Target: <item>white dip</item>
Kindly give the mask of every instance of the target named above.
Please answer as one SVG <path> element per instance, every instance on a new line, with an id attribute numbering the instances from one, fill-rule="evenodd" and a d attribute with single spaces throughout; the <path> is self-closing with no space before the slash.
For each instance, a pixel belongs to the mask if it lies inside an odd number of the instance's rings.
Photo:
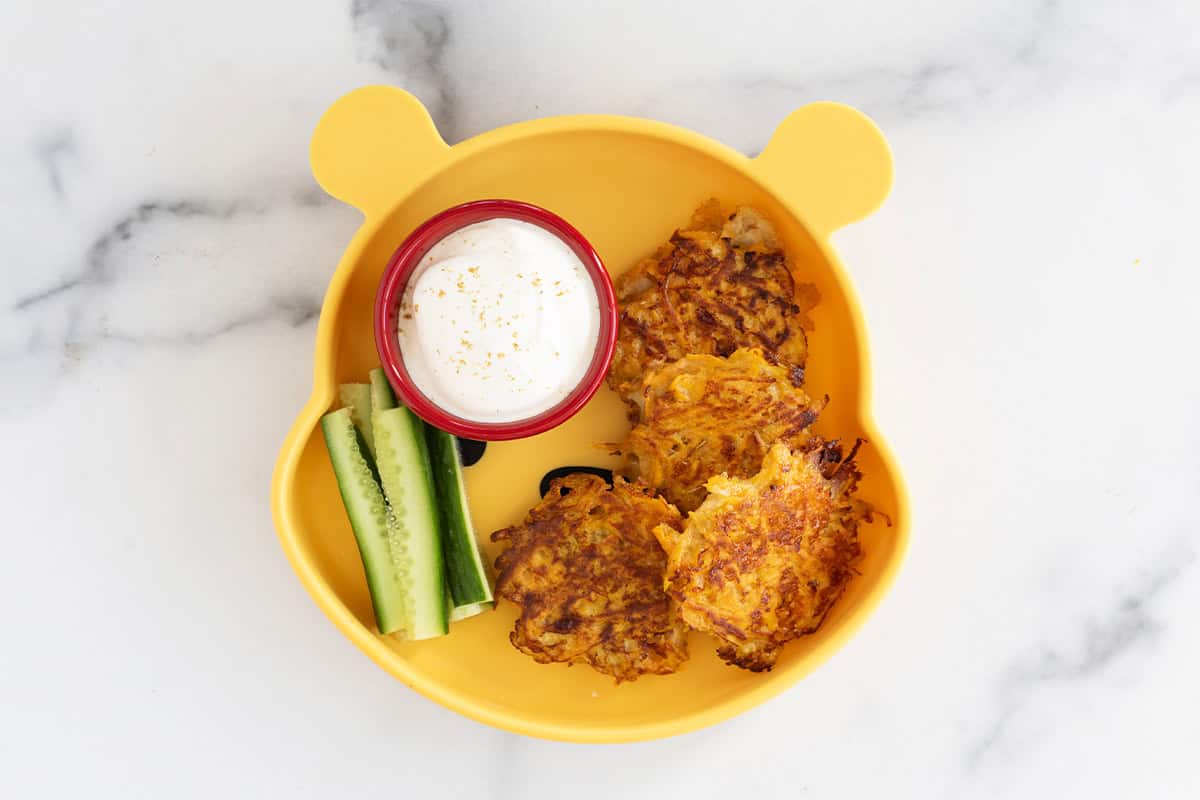
<path id="1" fill-rule="evenodd" d="M 592 359 L 599 335 L 599 310 L 596 290 L 582 262 L 562 240 L 534 224 L 506 218 L 498 218 L 466 226 L 438 241 L 422 259 L 407 284 L 398 319 L 398 339 L 405 366 L 414 383 L 432 402 L 451 414 L 478 422 L 510 422 L 532 417 L 557 405 L 581 383 Z"/>

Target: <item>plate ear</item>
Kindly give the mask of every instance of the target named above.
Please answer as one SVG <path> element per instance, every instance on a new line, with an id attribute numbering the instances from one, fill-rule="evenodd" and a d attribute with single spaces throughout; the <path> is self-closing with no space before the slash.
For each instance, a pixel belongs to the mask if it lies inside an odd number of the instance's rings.
<path id="1" fill-rule="evenodd" d="M 796 208 L 802 219 L 817 236 L 824 238 L 837 229 L 868 216 L 882 204 L 890 190 L 893 178 L 893 162 L 890 147 L 880 130 L 870 118 L 853 108 L 839 103 L 819 102 L 802 107 L 791 113 L 778 127 L 762 153 L 751 162 L 760 179 Z"/>
<path id="2" fill-rule="evenodd" d="M 369 218 L 385 213 L 405 193 L 438 168 L 450 149 L 438 132 L 427 110 L 414 96 L 400 89 L 387 86 L 367 86 L 348 93 L 335 102 L 319 120 L 310 143 L 310 162 L 314 178 L 328 194 L 359 209 Z"/>

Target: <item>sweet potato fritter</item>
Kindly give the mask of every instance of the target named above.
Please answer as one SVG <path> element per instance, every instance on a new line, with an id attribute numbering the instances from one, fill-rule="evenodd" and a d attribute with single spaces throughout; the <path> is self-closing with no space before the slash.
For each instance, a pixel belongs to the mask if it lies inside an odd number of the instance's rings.
<path id="1" fill-rule="evenodd" d="M 546 496 L 530 511 L 522 524 L 492 533 L 492 541 L 507 541 L 511 546 L 497 558 L 496 593 L 522 607 L 510 638 L 515 647 L 541 663 L 582 661 L 621 682 L 646 674 L 666 674 L 676 671 L 688 657 L 687 633 L 676 604 L 664 593 L 662 578 L 667 559 L 655 538 L 654 527 L 678 532 L 683 522 L 678 511 L 645 487 L 616 478 L 611 490 L 602 478 L 587 474 L 573 474 L 553 481 Z"/>
<path id="2" fill-rule="evenodd" d="M 690 354 L 728 355 L 741 346 L 758 346 L 768 360 L 786 367 L 795 384 L 801 384 L 807 351 L 804 329 L 810 327 L 805 315 L 820 299 L 814 286 L 796 283 L 772 226 L 758 210 L 742 206 L 726 218 L 715 199 L 697 209 L 688 228 L 677 231 L 666 245 L 617 279 L 616 288 L 621 311 L 618 339 L 608 378 L 610 386 L 630 404 L 630 418 L 636 419 L 643 372 Z"/>
<path id="3" fill-rule="evenodd" d="M 854 572 L 851 566 L 860 553 L 856 526 L 870 519 L 870 507 L 851 497 L 860 475 L 854 464 L 854 451 L 844 461 L 837 441 L 816 444 L 809 452 L 792 452 L 785 444 L 777 443 L 767 453 L 760 472 L 749 480 L 716 476 L 708 482 L 708 499 L 690 515 L 682 532 L 669 525 L 659 525 L 654 532 L 668 554 L 667 593 L 681 604 L 683 618 L 692 628 L 709 632 L 722 642 L 717 654 L 726 662 L 757 672 L 771 669 L 784 643 L 816 630 Z"/>
<path id="4" fill-rule="evenodd" d="M 627 475 L 644 481 L 685 513 L 699 507 L 708 493 L 704 484 L 714 475 L 725 473 L 732 477 L 750 477 L 759 470 L 768 447 L 779 441 L 798 449 L 810 440 L 809 428 L 819 413 L 803 390 L 793 384 L 785 368 L 768 363 L 758 349 L 740 348 L 727 358 L 695 354 L 647 372 L 642 381 L 643 408 L 639 420 L 618 450 L 627 457 Z"/>

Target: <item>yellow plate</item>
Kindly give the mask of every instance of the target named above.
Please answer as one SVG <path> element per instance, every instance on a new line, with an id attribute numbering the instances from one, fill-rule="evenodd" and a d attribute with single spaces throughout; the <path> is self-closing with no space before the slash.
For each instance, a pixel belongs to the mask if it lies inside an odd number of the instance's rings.
<path id="1" fill-rule="evenodd" d="M 828 243 L 832 230 L 872 213 L 885 198 L 893 178 L 890 151 L 878 128 L 860 112 L 831 102 L 804 106 L 784 120 L 761 155 L 752 159 L 693 132 L 649 120 L 595 115 L 552 118 L 512 125 L 449 147 L 440 138 L 426 110 L 411 95 L 391 87 L 366 87 L 337 100 L 319 122 L 310 148 L 313 173 L 326 192 L 360 209 L 366 216 L 332 277 L 318 326 L 313 391 L 282 447 L 273 479 L 272 508 L 282 547 L 316 603 L 351 640 L 384 669 L 428 697 L 478 721 L 528 735 L 581 742 L 633 741 L 678 734 L 724 720 L 786 689 L 835 652 L 873 610 L 899 568 L 909 531 L 908 502 L 895 461 L 871 418 L 869 365 L 864 322 L 849 279 Z M 858 575 L 815 635 L 790 643 L 771 674 L 753 674 L 720 663 L 710 638 L 693 633 L 691 659 L 675 676 L 649 676 L 622 686 L 584 666 L 539 665 L 513 648 L 507 639 L 517 612 L 511 604 L 457 624 L 444 639 L 407 644 L 377 635 L 362 567 L 317 424 L 336 401 L 338 382 L 362 381 L 377 361 L 372 331 L 372 306 L 381 272 L 393 250 L 419 222 L 448 206 L 488 197 L 513 198 L 544 206 L 572 222 L 594 244 L 611 271 L 618 273 L 655 249 L 707 198 L 758 207 L 772 218 L 803 278 L 821 290 L 807 371 L 809 394 L 833 398 L 817 427 L 828 436 L 864 437 L 862 496 L 890 515 L 893 525 L 873 524 L 860 531 L 865 553 Z M 552 467 L 583 464 L 616 466 L 593 442 L 621 440 L 627 425 L 617 397 L 605 387 L 576 418 L 535 439 L 490 444 L 482 461 L 466 471 L 471 508 L 480 536 L 518 521 L 538 499 L 538 480 Z M 486 543 L 489 563 L 497 552 Z"/>

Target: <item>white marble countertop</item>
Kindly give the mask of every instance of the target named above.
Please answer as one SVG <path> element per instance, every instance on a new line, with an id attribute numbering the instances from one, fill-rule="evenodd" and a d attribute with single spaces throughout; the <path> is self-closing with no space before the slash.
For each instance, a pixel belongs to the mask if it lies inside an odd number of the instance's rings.
<path id="1" fill-rule="evenodd" d="M 7 642 L 0 667 L 0 795 L 31 796 L 650 798 L 733 796 L 967 798 L 1200 797 L 1200 633 L 1200 379 L 1195 352 L 1200 284 L 1200 6 L 1193 2 L 816 2 L 570 3 L 213 2 L 187 5 L 141 2 L 7 5 L 0 23 L 0 187 L 0 426 L 4 548 L 0 576 Z M 911 552 L 897 585 L 859 635 L 819 671 L 774 701 L 717 727 L 667 741 L 593 748 L 523 739 L 462 719 L 404 688 L 370 663 L 322 616 L 294 577 L 276 542 L 266 498 L 275 452 L 309 388 L 315 321 L 326 282 L 359 217 L 320 194 L 307 171 L 307 140 L 320 111 L 347 89 L 384 81 L 419 94 L 451 142 L 521 118 L 573 112 L 621 112 L 681 123 L 753 153 L 788 111 L 816 98 L 848 101 L 875 117 L 894 146 L 898 180 L 883 211 L 835 237 L 865 302 L 875 360 L 878 416 L 905 468 L 916 510 Z"/>

